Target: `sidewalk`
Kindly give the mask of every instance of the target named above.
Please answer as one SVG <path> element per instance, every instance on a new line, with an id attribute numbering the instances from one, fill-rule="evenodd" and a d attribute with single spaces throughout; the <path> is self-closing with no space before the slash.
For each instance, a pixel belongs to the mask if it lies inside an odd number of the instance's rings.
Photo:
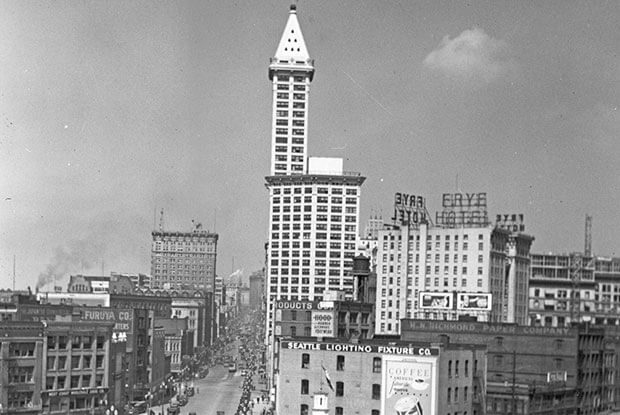
<path id="1" fill-rule="evenodd" d="M 251 391 L 251 399 L 254 403 L 254 406 L 252 408 L 252 415 L 263 415 L 263 411 L 267 412 L 270 407 L 269 400 L 269 393 L 266 387 L 266 383 L 261 383 L 260 375 L 254 373 L 252 381 L 255 386 L 255 390 Z M 259 398 L 259 402 L 257 404 L 257 398 Z M 260 398 L 264 397 L 264 400 L 260 399 Z"/>
<path id="2" fill-rule="evenodd" d="M 167 410 L 169 406 L 169 402 L 166 402 L 163 406 L 163 413 L 162 410 L 162 405 L 160 405 L 154 406 L 150 408 L 150 411 L 148 409 L 147 411 L 136 415 L 148 415 L 151 410 L 155 415 L 165 415 L 167 414 Z"/>

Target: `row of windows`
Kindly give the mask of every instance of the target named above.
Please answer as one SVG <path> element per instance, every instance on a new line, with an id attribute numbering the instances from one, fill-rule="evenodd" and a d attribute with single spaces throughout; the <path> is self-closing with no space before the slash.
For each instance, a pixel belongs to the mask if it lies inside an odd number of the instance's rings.
<path id="1" fill-rule="evenodd" d="M 292 251 L 281 251 L 272 250 L 271 253 L 272 258 L 282 257 L 283 258 L 300 258 L 300 252 L 296 250 Z M 354 250 L 348 250 L 343 253 L 344 258 L 354 258 Z M 305 258 L 311 258 L 311 251 L 302 251 L 302 256 Z M 327 258 L 323 251 L 318 251 L 317 252 L 319 253 L 314 255 L 319 258 Z M 330 257 L 334 258 L 337 256 L 331 256 L 332 252 L 330 252 Z"/>
<path id="2" fill-rule="evenodd" d="M 284 136 L 277 136 L 276 135 L 275 140 L 277 144 L 287 144 L 288 140 L 288 137 Z M 302 137 L 292 137 L 292 144 L 299 144 L 303 145 L 304 143 L 304 138 Z"/>
<path id="3" fill-rule="evenodd" d="M 345 367 L 345 356 L 341 355 L 336 355 L 336 362 L 335 367 L 336 371 L 344 371 Z M 372 364 L 372 371 L 375 373 L 381 373 L 382 365 L 382 361 L 381 357 L 374 357 Z M 306 353 L 302 353 L 301 358 L 301 369 L 310 369 L 310 354 Z M 319 365 L 323 365 L 322 361 Z"/>
<path id="4" fill-rule="evenodd" d="M 47 350 L 54 350 L 58 349 L 62 350 L 67 350 L 69 343 L 69 336 L 48 336 L 47 341 Z M 80 336 L 76 335 L 71 337 L 70 341 L 72 349 L 91 349 L 93 345 L 93 336 L 87 335 Z M 97 336 L 95 345 L 97 349 L 103 349 L 105 345 L 105 336 Z"/>
<path id="5" fill-rule="evenodd" d="M 445 242 L 444 247 L 444 251 L 449 251 L 452 246 L 454 251 L 459 251 L 459 242 L 455 241 L 452 245 L 450 242 Z M 433 245 L 431 241 L 427 241 L 426 246 L 426 250 L 429 251 L 433 249 Z M 441 242 L 436 240 L 434 247 L 435 250 L 441 250 Z M 478 242 L 478 250 L 483 252 L 484 248 L 484 242 Z M 468 242 L 463 242 L 462 246 L 462 250 L 468 250 L 469 246 Z M 418 240 L 415 244 L 415 250 L 420 251 L 420 243 Z M 383 242 L 383 250 L 386 251 L 388 250 L 388 242 Z M 398 243 L 398 250 L 401 251 L 402 247 L 401 243 Z M 390 249 L 395 249 L 393 241 L 390 245 Z M 413 244 L 410 244 L 409 248 L 413 251 Z"/>
<path id="6" fill-rule="evenodd" d="M 304 118 L 305 116 L 305 111 L 292 111 L 292 116 L 295 118 Z M 287 110 L 277 110 L 276 112 L 276 116 L 279 117 L 288 117 L 289 115 L 289 111 Z"/>
<path id="7" fill-rule="evenodd" d="M 279 126 L 288 126 L 289 124 L 289 120 L 280 118 L 276 120 L 276 125 Z M 304 120 L 292 120 L 291 126 L 297 126 L 302 127 L 306 124 Z"/>
<path id="8" fill-rule="evenodd" d="M 332 205 L 330 208 L 326 205 L 317 205 L 316 208 L 317 212 L 321 212 L 342 213 L 344 208 L 340 205 Z M 291 205 L 284 205 L 280 210 L 280 206 L 273 206 L 272 213 L 280 213 L 280 211 L 287 213 L 291 212 Z M 357 206 L 345 206 L 345 213 L 350 214 L 357 214 Z M 301 205 L 296 205 L 292 207 L 292 212 L 301 212 Z M 313 207 L 309 205 L 304 205 L 304 212 L 311 212 Z M 356 221 L 354 216 L 347 216 L 345 222 L 354 222 Z M 307 229 L 311 229 L 309 224 L 303 228 Z"/>
<path id="9" fill-rule="evenodd" d="M 306 85 L 304 84 L 294 84 L 293 86 L 292 84 L 294 92 L 295 91 L 305 91 L 306 89 Z M 288 83 L 278 83 L 277 86 L 277 90 L 290 90 L 289 85 Z M 279 82 L 283 82 L 281 81 L 283 80 L 278 79 Z M 289 82 L 287 81 L 283 81 L 284 82 Z"/>
<path id="10" fill-rule="evenodd" d="M 282 74 L 278 73 L 277 76 L 277 82 L 288 82 L 292 80 L 292 81 L 297 82 L 303 82 L 307 81 L 305 76 L 295 75 L 291 77 L 290 76 L 286 74 Z"/>
<path id="11" fill-rule="evenodd" d="M 289 106 L 289 101 L 277 101 L 276 103 L 276 107 L 279 108 L 288 108 Z M 305 102 L 301 102 L 297 101 L 295 103 L 294 101 L 292 107 L 295 109 L 304 109 L 305 107 Z M 288 100 L 288 94 L 286 94 L 287 96 L 286 100 L 287 98 Z"/>
<path id="12" fill-rule="evenodd" d="M 342 222 L 342 215 L 336 215 L 316 214 L 316 221 L 321 222 L 327 222 L 329 217 L 330 222 Z M 282 214 L 281 216 L 276 214 L 277 215 L 272 215 L 272 222 L 279 222 L 281 217 L 282 221 L 287 222 L 291 221 L 291 214 Z M 356 216 L 345 216 L 345 223 L 356 223 Z M 304 215 L 304 221 L 309 223 L 312 219 L 312 215 Z M 327 229 L 327 224 L 317 225 L 317 229 Z M 300 221 L 300 215 L 293 215 L 293 221 Z M 336 225 L 332 225 L 332 229 L 333 227 Z"/>
<path id="13" fill-rule="evenodd" d="M 310 270 L 304 268 L 301 273 L 299 269 L 294 268 L 289 270 L 288 268 L 283 268 L 280 270 L 277 268 L 271 268 L 270 275 L 311 275 Z M 342 274 L 341 268 L 339 267 L 333 269 L 329 269 L 329 276 L 341 276 Z M 327 273 L 327 269 L 314 269 L 314 276 L 325 276 Z M 315 284 L 320 284 L 320 282 L 315 280 Z M 348 268 L 345 264 L 344 268 L 350 269 L 350 265 Z M 282 287 L 283 291 L 286 287 Z"/>
<path id="14" fill-rule="evenodd" d="M 345 250 L 355 250 L 355 243 L 349 242 L 342 243 L 337 241 L 333 241 L 329 243 L 329 249 L 339 249 L 343 246 Z M 300 241 L 282 241 L 281 246 L 282 249 L 287 249 L 291 247 L 297 250 L 300 246 Z M 327 249 L 327 242 L 323 241 L 315 241 L 315 245 L 316 249 Z M 276 249 L 280 247 L 280 241 L 271 241 L 271 247 Z M 303 241 L 303 248 L 311 248 L 311 242 L 309 241 Z M 310 256 L 310 251 L 304 251 L 304 256 Z M 350 230 L 345 226 L 345 231 L 354 231 L 354 229 Z M 288 256 L 288 253 L 282 252 L 283 256 Z"/>
<path id="15" fill-rule="evenodd" d="M 337 187 L 319 187 L 316 189 L 318 194 L 329 194 L 331 188 L 331 194 L 343 194 L 343 188 Z M 291 187 L 284 187 L 281 192 L 281 188 L 273 188 L 273 195 L 284 194 L 291 194 Z M 346 195 L 357 195 L 357 188 L 346 188 Z M 302 194 L 302 187 L 293 187 L 292 193 L 297 194 Z M 312 193 L 313 187 L 305 187 L 303 193 Z M 290 199 L 287 201 L 285 198 L 285 203 L 289 203 Z"/>
<path id="16" fill-rule="evenodd" d="M 371 392 L 371 398 L 374 400 L 380 400 L 381 396 L 381 388 L 380 384 L 372 384 L 370 392 Z M 345 396 L 345 386 L 344 382 L 338 381 L 334 384 L 335 394 L 336 397 L 341 397 Z M 309 380 L 305 379 L 301 379 L 301 395 L 308 395 L 310 389 Z"/>
<path id="17" fill-rule="evenodd" d="M 98 387 L 103 386 L 104 374 L 97 374 L 94 378 L 90 375 L 83 374 L 85 375 L 76 375 L 68 377 L 66 376 L 48 376 L 46 379 L 46 384 L 45 388 L 48 390 L 67 389 Z M 71 382 L 67 385 L 68 380 Z"/>
<path id="18" fill-rule="evenodd" d="M 60 371 L 67 370 L 67 356 L 48 356 L 47 363 L 47 369 Z M 92 363 L 93 361 L 92 356 L 86 355 L 81 356 L 71 356 L 71 369 L 87 369 L 92 368 Z M 96 355 L 95 362 L 96 368 L 104 368 L 104 355 Z"/>
<path id="19" fill-rule="evenodd" d="M 447 402 L 450 403 L 455 403 L 459 402 L 460 397 L 459 394 L 459 387 L 455 387 L 454 390 L 454 395 L 452 395 L 452 388 L 449 387 L 447 390 Z M 465 403 L 468 399 L 468 388 L 466 385 L 463 389 L 463 393 L 462 398 Z"/>
<path id="20" fill-rule="evenodd" d="M 395 236 L 392 234 L 387 234 L 382 237 L 384 241 L 390 240 L 394 240 Z M 444 234 L 444 241 L 451 241 L 451 235 L 449 234 Z M 469 240 L 469 234 L 464 234 L 462 238 L 464 242 Z M 442 235 L 436 234 L 434 239 L 437 241 L 440 241 Z M 478 234 L 478 240 L 484 240 L 484 234 Z M 454 235 L 453 241 L 459 241 L 459 235 Z M 427 240 L 432 240 L 433 236 L 431 234 L 427 234 Z M 420 240 L 420 234 L 415 235 L 415 240 Z M 408 240 L 414 240 L 414 235 L 410 235 Z M 401 235 L 397 235 L 399 240 L 401 240 Z M 386 246 L 384 243 L 384 247 Z M 473 234 L 472 237 L 473 239 Z"/>
<path id="21" fill-rule="evenodd" d="M 445 253 L 443 257 L 443 261 L 441 261 L 441 256 L 438 252 L 433 256 L 429 253 L 427 253 L 426 258 L 426 262 L 431 262 L 434 257 L 434 262 L 438 263 L 441 262 L 447 263 L 451 262 L 449 253 Z M 381 257 L 383 262 L 392 262 L 396 261 L 399 262 L 401 261 L 401 257 L 400 253 L 396 255 L 392 253 L 389 254 L 385 253 Z M 460 258 L 462 263 L 467 263 L 469 259 L 468 254 L 462 254 Z M 484 254 L 479 254 L 477 258 L 478 263 L 484 262 Z M 459 262 L 459 254 L 454 254 L 452 262 Z M 420 262 L 420 254 L 416 254 L 415 257 L 415 262 L 418 263 Z M 414 260 L 413 254 L 409 254 L 409 260 L 412 261 Z"/>
<path id="22" fill-rule="evenodd" d="M 287 240 L 289 239 L 296 240 L 300 239 L 300 232 L 294 232 L 291 234 L 287 232 L 283 232 L 281 235 L 276 232 L 272 232 L 271 239 L 283 239 Z M 347 241 L 355 241 L 356 239 L 355 234 L 344 234 L 344 238 L 342 238 L 342 234 L 338 233 L 331 233 L 329 240 L 339 240 L 343 239 Z M 304 239 L 308 240 L 311 239 L 310 233 L 304 233 Z M 318 239 L 327 239 L 326 235 L 321 235 L 317 234 L 316 237 Z"/>
<path id="23" fill-rule="evenodd" d="M 316 202 L 320 204 L 327 204 L 329 200 L 328 196 L 316 196 Z M 345 204 L 352 205 L 357 205 L 357 198 L 353 197 L 345 197 Z M 331 201 L 334 204 L 342 204 L 343 198 L 339 196 L 332 196 Z M 282 200 L 284 204 L 291 204 L 291 198 L 286 195 Z M 305 196 L 303 201 L 307 204 L 312 203 L 312 196 Z M 280 197 L 273 197 L 273 204 L 275 205 L 280 204 Z M 280 147 L 276 146 L 276 152 L 286 152 L 286 147 Z M 301 203 L 301 196 L 294 197 L 294 203 Z M 301 153 L 303 151 L 301 150 L 296 151 L 295 149 L 304 149 L 301 147 L 293 147 L 293 152 Z"/>

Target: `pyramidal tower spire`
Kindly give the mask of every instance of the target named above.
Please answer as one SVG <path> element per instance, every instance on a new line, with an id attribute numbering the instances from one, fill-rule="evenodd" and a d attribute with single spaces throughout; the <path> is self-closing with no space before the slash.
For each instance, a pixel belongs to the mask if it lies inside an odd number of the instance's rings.
<path id="1" fill-rule="evenodd" d="M 269 78 L 272 82 L 273 99 L 272 124 L 271 175 L 286 175 L 305 174 L 307 170 L 307 132 L 309 87 L 314 75 L 314 62 L 310 57 L 300 26 L 297 16 L 297 5 L 291 5 L 287 22 L 274 57 L 270 59 L 269 72 Z"/>

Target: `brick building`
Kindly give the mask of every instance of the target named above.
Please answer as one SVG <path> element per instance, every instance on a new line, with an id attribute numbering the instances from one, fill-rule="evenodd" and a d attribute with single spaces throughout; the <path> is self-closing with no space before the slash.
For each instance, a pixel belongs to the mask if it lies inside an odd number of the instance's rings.
<path id="1" fill-rule="evenodd" d="M 410 404 L 408 413 L 431 414 L 462 413 L 483 414 L 481 396 L 485 389 L 486 347 L 465 345 L 398 342 L 383 340 L 360 340 L 356 342 L 327 341 L 321 342 L 314 339 L 280 339 L 275 379 L 277 413 L 307 415 L 313 412 L 314 396 L 322 396 L 328 401 L 325 405 L 330 414 L 355 414 L 374 415 L 392 413 L 393 408 Z"/>
<path id="2" fill-rule="evenodd" d="M 0 344 L 0 414 L 39 414 L 42 410 L 41 384 L 42 374 L 42 368 L 41 364 L 44 354 L 44 326 L 41 322 L 3 321 L 0 325 L 0 336 L 2 340 Z"/>
<path id="3" fill-rule="evenodd" d="M 110 358 L 112 330 L 114 323 L 110 322 L 48 321 L 46 325 L 44 343 L 45 352 L 42 359 L 43 377 L 45 384 L 42 393 L 42 414 L 82 414 L 103 413 L 103 402 L 107 400 L 111 373 Z"/>
<path id="4" fill-rule="evenodd" d="M 618 399 L 618 352 L 620 348 L 620 329 L 611 326 L 537 327 L 498 323 L 461 322 L 404 319 L 402 325 L 401 340 L 438 341 L 447 336 L 451 342 L 484 344 L 488 350 L 486 410 L 487 415 L 502 414 L 513 411 L 518 414 L 596 414 L 616 407 Z"/>

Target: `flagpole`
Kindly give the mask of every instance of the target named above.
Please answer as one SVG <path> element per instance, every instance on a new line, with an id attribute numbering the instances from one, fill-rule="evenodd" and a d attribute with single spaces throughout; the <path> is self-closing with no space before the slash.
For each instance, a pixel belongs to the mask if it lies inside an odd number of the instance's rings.
<path id="1" fill-rule="evenodd" d="M 323 392 L 322 387 L 323 389 L 323 381 L 324 373 L 323 368 L 324 366 L 322 358 L 321 361 L 321 367 L 322 369 L 320 377 L 320 392 Z"/>

